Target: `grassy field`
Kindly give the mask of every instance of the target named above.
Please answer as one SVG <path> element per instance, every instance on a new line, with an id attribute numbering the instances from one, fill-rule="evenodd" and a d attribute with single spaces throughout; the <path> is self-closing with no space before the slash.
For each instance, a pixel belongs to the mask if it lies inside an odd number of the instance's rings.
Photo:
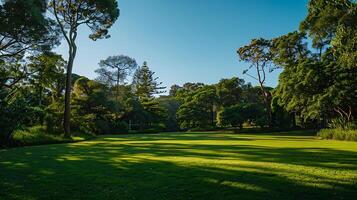
<path id="1" fill-rule="evenodd" d="M 357 199 L 357 142 L 317 140 L 308 133 L 289 132 L 291 133 L 241 134 L 213 133 L 171 133 L 148 135 L 121 135 L 101 137 L 95 140 L 76 143 L 26 147 L 4 150 L 0 150 L 0 199 L 186 199 Z"/>

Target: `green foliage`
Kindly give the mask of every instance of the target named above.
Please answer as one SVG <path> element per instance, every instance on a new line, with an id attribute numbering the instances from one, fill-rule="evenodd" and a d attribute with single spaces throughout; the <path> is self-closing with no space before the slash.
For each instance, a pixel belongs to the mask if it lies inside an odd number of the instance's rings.
<path id="1" fill-rule="evenodd" d="M 11 145 L 11 136 L 16 129 L 20 127 L 26 121 L 27 117 L 27 113 L 29 110 L 26 100 L 22 96 L 10 93 L 8 90 L 0 90 L 0 142 L 0 146 L 6 146 Z"/>
<path id="2" fill-rule="evenodd" d="M 355 121 L 354 122 L 348 121 L 344 118 L 339 117 L 341 118 L 337 118 L 331 119 L 331 120 L 328 125 L 329 125 L 329 128 L 338 129 L 342 129 L 346 130 L 357 129 L 357 125 Z"/>
<path id="3" fill-rule="evenodd" d="M 353 141 L 357 141 L 357 129 L 349 130 L 344 129 L 340 128 L 335 128 L 333 129 L 323 129 L 319 131 L 317 135 L 319 138 L 326 139 L 342 140 Z"/>
<path id="4" fill-rule="evenodd" d="M 121 132 L 127 132 L 127 128 L 123 124 L 124 122 L 119 123 L 120 119 L 116 117 L 117 111 L 116 106 L 117 102 L 114 102 L 109 99 L 109 95 L 108 90 L 105 86 L 98 82 L 94 81 L 88 79 L 83 77 L 77 80 L 74 85 L 72 106 L 73 104 L 72 114 L 73 118 L 74 130 L 82 131 L 86 133 L 105 134 L 116 133 Z"/>
<path id="5" fill-rule="evenodd" d="M 95 0 L 97 1 L 89 0 L 74 1 L 58 0 L 51 0 L 49 3 L 49 7 L 51 8 L 51 12 L 55 15 L 57 22 L 64 29 L 68 28 L 76 32 L 77 27 L 83 24 L 88 26 L 92 33 L 88 36 L 93 40 L 104 38 L 109 38 L 108 30 L 113 24 L 117 19 L 119 15 L 118 3 L 114 0 Z M 74 20 L 67 20 L 67 16 L 72 16 Z M 71 35 L 69 39 L 73 39 Z"/>
<path id="6" fill-rule="evenodd" d="M 275 98 L 277 98 L 278 104 L 291 113 L 302 118 L 304 122 L 311 122 L 323 124 L 326 127 L 326 121 L 336 118 L 340 118 L 346 124 L 352 121 L 356 113 L 356 95 L 357 87 L 356 64 L 357 47 L 355 41 L 357 27 L 355 22 L 357 6 L 356 2 L 345 0 L 334 1 L 322 0 L 311 0 L 309 3 L 309 10 L 307 17 L 301 24 L 300 28 L 303 32 L 295 32 L 273 39 L 273 46 L 272 50 L 275 64 L 284 67 L 284 71 L 281 73 L 276 91 Z M 305 39 L 305 33 L 306 31 L 313 41 L 312 46 L 317 49 L 317 53 L 307 50 L 307 43 Z"/>
<path id="7" fill-rule="evenodd" d="M 239 102 L 243 99 L 242 95 L 244 83 L 244 80 L 236 77 L 234 77 L 230 79 L 221 79 L 216 85 L 216 90 L 218 98 L 219 104 L 220 105 L 225 107 L 227 106 L 231 106 Z"/>
<path id="8" fill-rule="evenodd" d="M 131 72 L 137 68 L 137 64 L 135 60 L 135 59 L 129 57 L 129 56 L 120 55 L 118 56 L 110 56 L 104 60 L 101 60 L 99 63 L 100 68 L 94 71 L 99 75 L 97 79 L 104 84 L 105 84 L 110 87 L 117 86 L 124 83 L 127 77 Z"/>
<path id="9" fill-rule="evenodd" d="M 340 20 L 344 15 L 348 14 L 351 7 L 355 7 L 356 2 L 349 0 L 338 0 L 334 1 L 328 0 L 310 0 L 308 6 L 308 14 L 305 19 L 301 22 L 300 26 L 300 30 L 304 32 L 308 32 L 310 37 L 313 39 L 313 46 L 316 48 L 324 48 L 322 47 L 329 44 L 335 35 L 336 30 Z"/>
<path id="10" fill-rule="evenodd" d="M 242 103 L 232 106 L 223 108 L 218 114 L 218 123 L 223 126 L 229 126 L 242 128 L 244 122 L 248 122 L 250 124 L 254 124 L 263 127 L 267 125 L 268 125 L 268 121 L 267 121 L 265 116 L 265 112 L 262 106 L 258 104 L 246 104 Z"/>
<path id="11" fill-rule="evenodd" d="M 306 36 L 307 35 L 303 32 L 299 32 L 295 31 L 279 37 L 272 39 L 272 44 L 270 50 L 273 56 L 273 60 L 275 64 L 279 67 L 289 67 L 289 66 L 297 64 L 300 60 L 306 58 L 310 51 L 309 51 L 307 46 L 307 42 L 305 42 Z"/>
<path id="12" fill-rule="evenodd" d="M 181 128 L 188 129 L 196 127 L 200 127 L 201 128 L 206 127 L 210 127 L 215 126 L 215 106 L 217 102 L 217 97 L 216 90 L 215 86 L 211 86 L 205 85 L 207 86 L 201 86 L 194 90 L 188 90 L 184 88 L 182 92 L 180 90 L 177 98 L 183 102 L 179 108 L 177 112 L 177 117 Z"/>
<path id="13" fill-rule="evenodd" d="M 158 82 L 158 77 L 155 77 L 155 72 L 151 71 L 148 66 L 146 62 L 144 62 L 142 66 L 137 69 L 134 74 L 133 80 L 133 84 L 132 82 L 134 92 L 139 99 L 144 99 L 151 98 L 156 94 L 160 94 L 166 91 L 161 91 L 167 87 L 162 87 L 162 82 Z"/>
<path id="14" fill-rule="evenodd" d="M 161 105 L 160 102 L 155 99 L 154 95 L 161 94 L 166 87 L 162 87 L 162 82 L 158 82 L 158 77 L 155 77 L 155 72 L 151 71 L 148 66 L 146 62 L 144 62 L 143 66 L 138 68 L 135 72 L 133 78 L 132 86 L 134 97 L 130 100 L 133 107 L 132 111 L 136 111 L 136 113 L 131 113 L 132 118 L 128 118 L 135 123 L 139 124 L 139 129 L 143 130 L 159 124 L 160 121 L 167 117 L 166 112 L 167 114 L 166 108 Z"/>
<path id="15" fill-rule="evenodd" d="M 66 63 L 60 55 L 50 52 L 45 52 L 45 53 L 34 56 L 29 57 L 29 62 L 27 66 L 28 72 L 30 75 L 26 78 L 35 96 L 37 101 L 38 101 L 36 105 L 41 106 L 47 102 L 55 103 L 55 102 L 59 101 L 61 94 L 64 89 L 64 75 L 65 67 Z"/>
<path id="16" fill-rule="evenodd" d="M 53 26 L 53 21 L 46 17 L 46 0 L 7 0 L 0 4 L 0 63 L 2 60 L 13 61 L 22 57 L 27 53 L 37 51 L 46 51 L 55 45 L 59 43 L 58 31 L 57 27 Z"/>
<path id="17" fill-rule="evenodd" d="M 161 124 L 153 126 L 150 128 L 148 128 L 140 132 L 141 134 L 141 132 L 144 133 L 158 133 L 162 132 L 166 130 L 166 127 L 163 125 L 159 125 Z"/>
<path id="18" fill-rule="evenodd" d="M 180 102 L 173 97 L 171 96 L 162 96 L 157 99 L 160 104 L 161 107 L 165 109 L 166 113 L 165 120 L 164 118 L 163 122 L 166 128 L 165 130 L 168 131 L 177 131 L 180 129 L 179 126 L 177 116 L 176 114 L 180 106 Z"/>
<path id="19" fill-rule="evenodd" d="M 63 129 L 63 109 L 64 111 L 63 101 L 60 101 L 52 103 L 45 108 L 44 113 L 45 111 L 44 121 L 44 125 L 45 125 L 48 132 L 53 133 L 61 133 Z"/>
<path id="20" fill-rule="evenodd" d="M 240 60 L 246 62 L 250 64 L 249 68 L 243 71 L 243 74 L 246 74 L 251 77 L 258 81 L 261 91 L 261 96 L 264 101 L 266 110 L 267 118 L 269 126 L 272 126 L 273 123 L 272 120 L 271 101 L 272 97 L 269 89 L 265 85 L 268 71 L 270 72 L 274 70 L 274 68 L 272 64 L 273 56 L 271 49 L 272 45 L 272 41 L 261 38 L 257 38 L 259 39 L 254 39 L 247 45 L 239 48 L 237 52 L 238 56 L 239 56 Z M 253 67 L 257 75 L 252 75 L 247 72 Z"/>
<path id="21" fill-rule="evenodd" d="M 28 128 L 16 130 L 12 135 L 12 139 L 15 145 L 27 146 L 30 145 L 48 144 L 55 143 L 71 142 L 74 140 L 66 138 L 68 139 L 66 139 L 59 135 L 49 133 L 46 127 L 40 126 L 36 126 Z"/>
<path id="22" fill-rule="evenodd" d="M 224 126 L 229 126 L 242 128 L 243 123 L 244 121 L 244 117 L 243 115 L 241 106 L 237 105 L 235 106 L 227 107 L 222 110 L 218 113 L 218 118 L 217 120 L 219 125 Z"/>

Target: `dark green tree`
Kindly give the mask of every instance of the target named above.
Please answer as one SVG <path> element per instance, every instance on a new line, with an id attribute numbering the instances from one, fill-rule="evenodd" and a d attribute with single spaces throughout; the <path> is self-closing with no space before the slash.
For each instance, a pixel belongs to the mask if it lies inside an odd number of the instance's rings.
<path id="1" fill-rule="evenodd" d="M 105 60 L 101 60 L 99 64 L 100 68 L 95 71 L 99 76 L 98 76 L 97 80 L 107 85 L 111 88 L 114 88 L 114 95 L 116 100 L 119 101 L 120 95 L 120 87 L 118 87 L 122 84 L 125 84 L 125 80 L 127 80 L 127 76 L 131 74 L 131 72 L 137 68 L 137 64 L 135 60 L 135 59 L 122 55 L 118 55 L 120 56 L 110 56 L 106 59 Z"/>
<path id="2" fill-rule="evenodd" d="M 0 3 L 0 60 L 11 59 L 12 61 L 15 59 L 22 58 L 26 52 L 35 51 L 40 51 L 49 50 L 53 45 L 58 44 L 59 40 L 58 33 L 59 35 L 58 29 L 54 25 L 53 21 L 46 17 L 46 10 L 47 8 L 45 0 L 6 0 Z"/>
<path id="3" fill-rule="evenodd" d="M 151 71 L 147 65 L 147 62 L 144 62 L 143 65 L 136 70 L 133 77 L 133 84 L 132 82 L 134 92 L 139 99 L 146 98 L 153 98 L 155 94 L 160 94 L 164 93 L 163 89 L 167 88 L 162 86 L 162 82 L 158 82 L 158 77 L 155 77 L 155 72 Z"/>
<path id="4" fill-rule="evenodd" d="M 216 83 L 216 90 L 218 98 L 218 105 L 221 106 L 225 107 L 230 106 L 236 104 L 241 101 L 242 101 L 242 86 L 244 85 L 244 81 L 245 80 L 234 77 L 230 79 L 221 79 L 217 85 Z"/>
<path id="5" fill-rule="evenodd" d="M 163 89 L 167 88 L 162 86 L 162 82 L 158 82 L 158 77 L 155 77 L 155 72 L 151 71 L 145 61 L 142 66 L 137 69 L 134 74 L 133 79 L 132 88 L 133 86 L 133 92 L 135 96 L 139 101 L 141 105 L 145 111 L 145 120 L 138 122 L 141 124 L 140 127 L 141 129 L 152 126 L 159 123 L 162 118 L 165 117 L 165 110 L 155 98 L 154 94 L 155 95 L 164 93 Z"/>

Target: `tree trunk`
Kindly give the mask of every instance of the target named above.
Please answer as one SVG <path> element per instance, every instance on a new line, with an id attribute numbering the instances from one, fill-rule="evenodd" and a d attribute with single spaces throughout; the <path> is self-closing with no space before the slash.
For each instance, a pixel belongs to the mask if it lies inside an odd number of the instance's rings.
<path id="1" fill-rule="evenodd" d="M 270 92 L 265 90 L 263 83 L 260 83 L 260 86 L 264 102 L 267 110 L 267 114 L 268 126 L 271 127 L 272 127 L 272 118 L 271 101 L 271 97 Z"/>
<path id="2" fill-rule="evenodd" d="M 266 102 L 266 106 L 268 114 L 268 126 L 271 127 L 273 126 L 272 115 L 271 103 L 269 97 L 267 97 Z"/>
<path id="3" fill-rule="evenodd" d="M 72 73 L 73 65 L 76 54 L 76 47 L 74 43 L 68 45 L 70 45 L 69 55 L 69 59 L 67 67 L 66 80 L 65 97 L 65 101 L 64 120 L 64 124 L 63 122 L 64 129 L 64 133 L 65 137 L 69 138 L 70 136 L 70 125 L 71 109 L 70 105 L 72 80 Z"/>
<path id="4" fill-rule="evenodd" d="M 70 56 L 69 61 L 67 67 L 66 81 L 65 96 L 65 101 L 64 120 L 64 127 L 65 137 L 70 137 L 70 105 L 71 87 L 71 77 L 73 65 L 73 58 L 70 58 L 73 56 Z"/>
<path id="5" fill-rule="evenodd" d="M 291 116 L 292 118 L 292 128 L 296 128 L 296 114 L 294 111 Z"/>

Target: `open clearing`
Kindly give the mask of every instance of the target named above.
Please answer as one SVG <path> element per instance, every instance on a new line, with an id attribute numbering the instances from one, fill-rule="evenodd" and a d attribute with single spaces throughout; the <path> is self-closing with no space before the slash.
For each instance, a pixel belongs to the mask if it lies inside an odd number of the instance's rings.
<path id="1" fill-rule="evenodd" d="M 75 143 L 27 147 L 4 150 L 0 150 L 0 199 L 355 199 L 357 195 L 357 142 L 316 140 L 311 134 L 304 132 L 253 134 L 229 134 L 228 133 L 176 133 L 121 135 L 112 135 L 101 137 L 95 140 Z"/>

